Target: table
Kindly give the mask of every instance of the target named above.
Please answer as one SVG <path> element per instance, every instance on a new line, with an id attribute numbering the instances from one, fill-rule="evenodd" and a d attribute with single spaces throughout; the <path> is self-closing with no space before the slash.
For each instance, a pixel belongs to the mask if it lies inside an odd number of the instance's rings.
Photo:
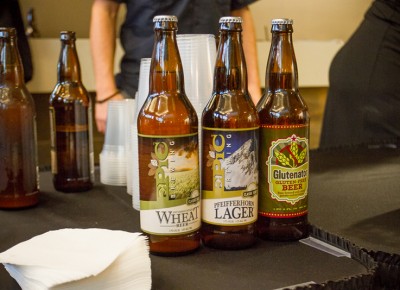
<path id="1" fill-rule="evenodd" d="M 391 254 L 400 254 L 400 227 L 398 226 L 400 214 L 400 150 L 384 148 L 377 149 L 357 148 L 348 148 L 328 151 L 310 151 L 310 222 L 336 236 L 367 250 L 375 251 L 384 251 L 384 259 Z M 225 251 L 203 248 L 193 254 L 182 257 L 163 257 L 151 256 L 153 289 L 274 289 L 311 281 L 322 283 L 326 281 L 346 281 L 345 277 L 367 277 L 372 272 L 365 265 L 353 259 L 335 257 L 297 242 L 287 243 L 270 242 L 260 240 L 253 248 L 239 251 Z M 131 206 L 131 198 L 122 187 L 105 186 L 98 182 L 90 192 L 75 194 L 66 194 L 54 191 L 49 171 L 45 171 L 40 174 L 42 194 L 39 205 L 31 209 L 8 211 L 0 210 L 0 253 L 16 244 L 34 236 L 52 230 L 71 227 L 88 228 L 94 227 L 130 231 L 139 231 L 139 214 Z M 0 273 L 0 289 L 14 290 L 20 288 L 2 267 Z M 400 268 L 400 263 L 395 259 L 394 269 Z M 386 267 L 380 267 L 377 272 L 384 273 Z M 395 280 L 399 273 L 393 271 Z"/>
<path id="2" fill-rule="evenodd" d="M 346 148 L 348 149 L 311 152 L 310 173 L 310 213 L 309 217 L 311 222 L 331 232 L 349 239 L 361 247 L 372 250 L 379 250 L 400 255 L 400 150 L 388 148 L 373 149 L 363 148 Z"/>

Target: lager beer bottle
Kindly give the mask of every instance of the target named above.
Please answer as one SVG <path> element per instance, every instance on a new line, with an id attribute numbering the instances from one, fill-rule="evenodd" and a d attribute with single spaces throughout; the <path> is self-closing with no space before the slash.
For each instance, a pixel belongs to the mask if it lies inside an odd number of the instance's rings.
<path id="1" fill-rule="evenodd" d="M 56 190 L 64 192 L 80 192 L 89 190 L 93 187 L 94 175 L 94 162 L 92 132 L 92 118 L 91 99 L 81 80 L 81 75 L 80 66 L 75 44 L 75 33 L 70 31 L 64 31 L 60 33 L 61 49 L 58 65 L 58 81 L 50 97 L 49 104 L 51 135 L 51 164 L 53 176 L 53 183 Z"/>
<path id="2" fill-rule="evenodd" d="M 153 51 L 150 68 L 149 94 L 139 113 L 137 123 L 138 131 L 140 201 L 140 220 L 141 228 L 149 237 L 150 253 L 158 255 L 180 255 L 189 253 L 197 249 L 200 245 L 200 236 L 199 229 L 201 224 L 200 213 L 200 196 L 198 132 L 198 119 L 194 108 L 185 94 L 183 69 L 176 41 L 177 25 L 177 17 L 168 16 L 157 16 L 153 19 L 155 35 Z"/>
<path id="3" fill-rule="evenodd" d="M 259 118 L 255 107 L 248 92 L 246 63 L 242 46 L 242 19 L 238 17 L 221 17 L 220 22 L 220 39 L 214 73 L 214 85 L 212 95 L 203 112 L 202 119 L 202 136 L 203 140 L 202 161 L 202 241 L 207 246 L 222 249 L 240 249 L 252 246 L 256 239 L 256 226 L 258 203 L 258 140 Z"/>
<path id="4" fill-rule="evenodd" d="M 0 208 L 19 208 L 32 206 L 38 203 L 39 186 L 38 181 L 37 149 L 36 124 L 36 115 L 34 101 L 25 84 L 22 64 L 17 45 L 17 36 L 15 28 L 0 28 Z"/>
<path id="5" fill-rule="evenodd" d="M 272 24 L 272 39 L 266 71 L 265 92 L 257 107 L 260 119 L 260 185 L 259 216 L 257 224 L 258 234 L 261 238 L 284 241 L 300 239 L 308 235 L 307 208 L 308 204 L 309 144 L 309 118 L 308 109 L 303 99 L 299 93 L 297 67 L 292 41 L 293 23 L 291 19 L 273 19 Z"/>

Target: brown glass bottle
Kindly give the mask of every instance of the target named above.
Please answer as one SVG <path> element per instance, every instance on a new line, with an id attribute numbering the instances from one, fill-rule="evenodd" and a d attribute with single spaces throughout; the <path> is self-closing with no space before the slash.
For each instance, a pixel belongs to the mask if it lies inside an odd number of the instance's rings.
<path id="1" fill-rule="evenodd" d="M 70 31 L 65 31 L 60 33 L 61 49 L 58 65 L 58 80 L 50 97 L 49 104 L 51 132 L 51 164 L 53 176 L 53 183 L 56 190 L 64 192 L 80 192 L 89 190 L 93 187 L 94 175 L 93 143 L 92 138 L 92 118 L 91 99 L 81 80 L 81 75 L 80 66 L 75 44 L 75 33 Z"/>
<path id="2" fill-rule="evenodd" d="M 297 240 L 307 236 L 309 229 L 307 216 L 308 200 L 308 184 L 309 118 L 308 109 L 299 92 L 297 67 L 292 40 L 292 19 L 273 19 L 271 29 L 272 35 L 271 46 L 267 63 L 264 94 L 257 106 L 260 119 L 260 183 L 259 216 L 257 223 L 258 234 L 261 238 L 282 241 Z"/>
<path id="3" fill-rule="evenodd" d="M 16 29 L 12 28 L 0 28 L 0 208 L 19 208 L 32 206 L 38 203 L 39 188 L 38 177 L 37 155 L 36 122 L 36 115 L 34 102 L 24 83 L 24 77 L 22 64 L 17 47 Z"/>
<path id="4" fill-rule="evenodd" d="M 140 208 L 141 228 L 149 237 L 150 253 L 158 255 L 180 255 L 192 252 L 200 246 L 200 238 L 199 229 L 201 224 L 200 215 L 200 192 L 198 142 L 198 121 L 196 113 L 185 93 L 182 64 L 176 42 L 177 20 L 176 16 L 155 16 L 154 21 L 155 38 L 150 69 L 149 94 L 138 116 L 138 137 L 140 194 Z"/>
<path id="5" fill-rule="evenodd" d="M 245 59 L 242 44 L 242 19 L 238 17 L 221 17 L 220 22 L 220 39 L 214 73 L 214 86 L 212 95 L 203 112 L 202 119 L 202 136 L 203 140 L 202 161 L 202 226 L 201 231 L 203 243 L 207 246 L 215 248 L 232 250 L 246 248 L 252 246 L 256 240 L 256 229 L 258 193 L 258 136 L 259 120 L 257 112 L 248 91 L 247 73 Z"/>

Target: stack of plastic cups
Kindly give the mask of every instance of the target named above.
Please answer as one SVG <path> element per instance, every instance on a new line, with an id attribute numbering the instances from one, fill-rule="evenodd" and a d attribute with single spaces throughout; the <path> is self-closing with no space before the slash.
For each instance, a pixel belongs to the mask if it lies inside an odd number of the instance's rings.
<path id="1" fill-rule="evenodd" d="M 133 144 L 133 123 L 136 122 L 136 105 L 137 93 L 135 99 L 125 99 L 126 105 L 126 128 L 125 126 L 126 132 L 125 131 L 126 136 L 125 143 L 126 149 L 126 157 L 127 163 L 126 168 L 127 172 L 126 173 L 126 177 L 127 193 L 132 195 L 132 191 L 133 187 L 132 183 L 133 181 L 132 176 L 133 178 L 134 158 L 133 153 L 134 149 Z"/>
<path id="2" fill-rule="evenodd" d="M 214 66 L 216 58 L 216 47 L 215 36 L 210 34 L 177 34 L 177 42 L 182 62 L 184 73 L 185 88 L 186 94 L 194 107 L 200 121 L 204 107 L 210 99 L 213 87 L 213 80 Z"/>
<path id="3" fill-rule="evenodd" d="M 138 138 L 137 121 L 137 117 L 148 95 L 149 87 L 149 74 L 150 68 L 151 58 L 143 58 L 141 60 L 139 76 L 139 81 L 136 108 L 136 112 L 135 117 L 132 124 L 132 128 L 133 154 L 133 174 L 131 175 L 132 179 L 132 204 L 134 209 L 140 210 L 140 198 L 139 175 L 139 169 Z"/>
<path id="4" fill-rule="evenodd" d="M 204 34 L 177 34 L 177 42 L 182 62 L 184 73 L 185 88 L 186 94 L 194 107 L 198 116 L 199 126 L 199 160 L 200 178 L 201 176 L 202 141 L 201 134 L 201 121 L 202 113 L 211 96 L 213 88 L 213 82 L 214 68 L 216 57 L 216 43 L 214 35 Z"/>
<path id="5" fill-rule="evenodd" d="M 109 185 L 122 186 L 126 186 L 126 110 L 126 100 L 108 101 L 108 111 L 104 145 L 100 155 L 100 179 L 101 183 Z"/>

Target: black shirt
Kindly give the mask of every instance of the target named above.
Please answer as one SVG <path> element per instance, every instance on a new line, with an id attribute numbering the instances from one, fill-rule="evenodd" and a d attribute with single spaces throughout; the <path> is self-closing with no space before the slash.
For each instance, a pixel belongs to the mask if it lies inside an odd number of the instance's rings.
<path id="1" fill-rule="evenodd" d="M 178 33 L 183 34 L 212 34 L 217 35 L 219 27 L 219 17 L 231 15 L 231 11 L 244 7 L 257 0 L 118 0 L 118 2 L 126 4 L 126 18 L 121 28 L 120 38 L 123 49 L 125 53 L 121 62 L 121 71 L 116 76 L 117 87 L 132 97 L 133 97 L 138 87 L 139 71 L 141 58 L 151 58 L 154 39 L 153 22 L 153 17 L 157 15 L 174 15 L 178 17 Z"/>

